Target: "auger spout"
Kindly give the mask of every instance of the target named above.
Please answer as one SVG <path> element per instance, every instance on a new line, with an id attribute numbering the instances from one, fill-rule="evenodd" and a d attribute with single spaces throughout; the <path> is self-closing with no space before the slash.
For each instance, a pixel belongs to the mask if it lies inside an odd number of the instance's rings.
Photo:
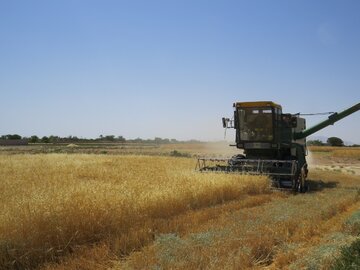
<path id="1" fill-rule="evenodd" d="M 339 113 L 334 113 L 330 115 L 327 119 L 311 127 L 300 132 L 294 133 L 294 139 L 296 140 L 305 138 L 328 126 L 333 124 L 338 121 L 342 119 L 359 110 L 360 110 L 360 103 L 357 104 Z"/>

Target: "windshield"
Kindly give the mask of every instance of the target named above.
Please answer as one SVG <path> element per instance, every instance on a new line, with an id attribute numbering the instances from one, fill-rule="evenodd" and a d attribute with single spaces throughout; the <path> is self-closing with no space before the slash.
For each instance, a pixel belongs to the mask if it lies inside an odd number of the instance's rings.
<path id="1" fill-rule="evenodd" d="M 240 135 L 240 140 L 245 141 L 273 141 L 273 121 L 272 112 L 271 108 L 238 108 L 239 129 Z"/>

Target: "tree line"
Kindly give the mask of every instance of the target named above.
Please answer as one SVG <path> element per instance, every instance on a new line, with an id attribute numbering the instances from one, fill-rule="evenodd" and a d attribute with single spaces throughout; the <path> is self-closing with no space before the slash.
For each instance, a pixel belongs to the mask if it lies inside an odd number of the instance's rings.
<path id="1" fill-rule="evenodd" d="M 341 138 L 335 137 L 329 137 L 325 143 L 320 140 L 309 140 L 307 143 L 307 145 L 316 146 L 336 146 L 340 147 L 345 146 L 344 142 Z M 360 145 L 354 144 L 353 147 L 359 147 Z"/>
<path id="2" fill-rule="evenodd" d="M 122 136 L 108 135 L 101 135 L 97 138 L 80 138 L 76 136 L 71 135 L 66 137 L 55 136 L 53 135 L 40 137 L 35 135 L 28 137 L 23 137 L 17 134 L 9 134 L 0 136 L 0 140 L 26 140 L 30 143 L 84 143 L 99 142 L 103 142 L 126 143 L 124 142 L 133 143 L 139 143 L 160 144 L 183 143 L 198 143 L 201 141 L 195 140 L 181 141 L 176 139 L 172 139 L 156 137 L 153 139 L 144 139 L 140 138 L 132 139 L 126 139 Z M 309 140 L 306 145 L 319 146 L 345 146 L 343 140 L 337 137 L 329 137 L 325 143 L 320 140 Z M 354 144 L 353 147 L 359 147 L 360 145 Z"/>
<path id="3" fill-rule="evenodd" d="M 23 137 L 17 134 L 9 134 L 0 136 L 0 140 L 26 140 L 30 143 L 80 143 L 103 142 L 107 142 L 122 143 L 126 142 L 131 143 L 144 143 L 161 144 L 180 143 L 185 142 L 190 143 L 194 143 L 201 142 L 197 140 L 181 141 L 176 139 L 172 139 L 156 137 L 153 139 L 144 139 L 140 138 L 132 139 L 126 139 L 122 136 L 108 135 L 101 135 L 97 138 L 93 139 L 94 138 L 80 138 L 76 136 L 71 135 L 66 137 L 62 137 L 53 135 L 47 136 L 42 136 L 42 137 L 35 135 L 28 137 Z"/>

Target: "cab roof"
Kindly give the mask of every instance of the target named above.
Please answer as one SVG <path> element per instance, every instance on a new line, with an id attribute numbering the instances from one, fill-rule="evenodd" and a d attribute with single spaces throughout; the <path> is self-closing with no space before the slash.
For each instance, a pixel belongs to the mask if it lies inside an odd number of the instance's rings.
<path id="1" fill-rule="evenodd" d="M 254 107 L 273 107 L 277 108 L 282 109 L 281 105 L 275 103 L 271 101 L 254 101 L 252 102 L 236 102 L 232 105 L 235 107 L 249 107 L 247 108 Z"/>

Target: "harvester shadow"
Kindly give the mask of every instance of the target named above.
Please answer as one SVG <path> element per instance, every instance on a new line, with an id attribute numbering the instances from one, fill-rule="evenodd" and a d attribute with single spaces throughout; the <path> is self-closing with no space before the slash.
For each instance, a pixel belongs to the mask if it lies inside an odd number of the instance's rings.
<path id="1" fill-rule="evenodd" d="M 317 192 L 321 191 L 325 189 L 331 189 L 336 188 L 339 182 L 335 181 L 329 181 L 325 182 L 321 180 L 309 179 L 307 182 L 309 190 L 307 191 L 312 192 Z"/>

